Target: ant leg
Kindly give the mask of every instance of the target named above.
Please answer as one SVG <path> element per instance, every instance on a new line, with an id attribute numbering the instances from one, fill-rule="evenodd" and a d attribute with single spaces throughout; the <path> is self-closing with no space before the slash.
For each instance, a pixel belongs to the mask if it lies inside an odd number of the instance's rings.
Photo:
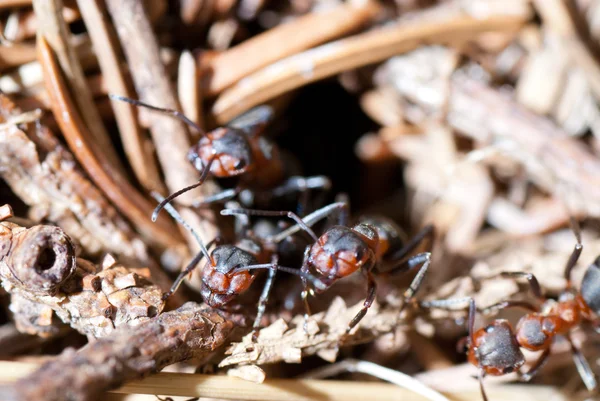
<path id="1" fill-rule="evenodd" d="M 258 334 L 260 327 L 262 318 L 264 315 L 271 290 L 273 286 L 277 270 L 273 269 L 270 269 L 258 303 L 258 308 L 255 320 L 253 325 L 252 338 L 252 342 L 256 342 L 258 338 Z M 275 255 L 272 259 L 272 264 L 277 265 L 278 261 L 278 257 Z"/>
<path id="2" fill-rule="evenodd" d="M 590 392 L 595 393 L 598 391 L 598 383 L 597 378 L 586 359 L 579 348 L 576 346 L 569 335 L 566 335 L 567 340 L 569 341 L 574 362 L 577 368 L 578 372 L 582 379 L 586 387 Z"/>
<path id="3" fill-rule="evenodd" d="M 327 190 L 332 187 L 331 180 L 325 176 L 313 176 L 309 177 L 293 176 L 289 178 L 282 184 L 270 190 L 272 195 L 278 197 L 284 196 L 296 192 L 303 192 L 310 189 L 320 189 Z"/>
<path id="4" fill-rule="evenodd" d="M 186 276 L 193 271 L 204 256 L 204 252 L 199 252 L 190 262 L 180 273 L 172 285 L 169 291 L 163 294 L 162 300 L 165 301 L 177 290 L 183 281 Z M 218 237 L 211 241 L 207 244 L 207 248 L 210 248 L 213 244 L 221 242 Z"/>
<path id="5" fill-rule="evenodd" d="M 117 100 L 132 104 L 141 107 L 173 116 L 182 121 L 199 132 L 204 135 L 205 131 L 198 125 L 191 120 L 182 113 L 174 109 L 162 108 L 145 103 L 140 101 L 114 94 L 107 95 L 113 100 Z"/>
<path id="6" fill-rule="evenodd" d="M 478 379 L 481 393 L 483 401 L 488 401 L 488 399 L 484 386 L 483 379 L 485 375 L 486 374 L 482 371 L 484 370 L 480 370 L 478 375 Z"/>
<path id="7" fill-rule="evenodd" d="M 438 309 L 452 311 L 459 310 L 465 308 L 456 308 L 456 305 L 463 305 L 468 304 L 468 337 L 471 344 L 473 343 L 474 328 L 476 309 L 475 300 L 471 297 L 464 297 L 460 298 L 455 298 L 436 300 L 423 301 L 419 302 L 419 307 L 427 309 Z"/>
<path id="8" fill-rule="evenodd" d="M 571 288 L 571 274 L 572 270 L 575 266 L 582 252 L 583 247 L 581 239 L 581 233 L 579 225 L 575 218 L 571 217 L 570 220 L 571 226 L 576 238 L 577 243 L 576 244 L 571 255 L 570 256 L 565 267 L 564 277 L 567 281 L 567 286 Z"/>
<path id="9" fill-rule="evenodd" d="M 495 278 L 495 277 L 510 278 L 514 279 L 525 278 L 527 279 L 529 286 L 534 296 L 543 302 L 545 299 L 542 294 L 542 291 L 539 282 L 534 274 L 526 272 L 501 272 L 496 275 L 492 275 L 491 277 L 487 277 L 486 279 Z"/>
<path id="10" fill-rule="evenodd" d="M 536 361 L 534 365 L 526 372 L 518 372 L 521 381 L 529 382 L 537 373 L 541 368 L 546 361 L 550 353 L 551 349 L 550 348 L 545 349 L 538 359 Z"/>
<path id="11" fill-rule="evenodd" d="M 368 310 L 371 306 L 375 298 L 376 292 L 377 287 L 376 282 L 371 271 L 366 271 L 366 274 L 368 282 L 368 292 L 367 297 L 364 302 L 363 307 L 354 317 L 350 322 L 346 330 L 347 335 L 362 319 L 366 314 Z"/>
<path id="12" fill-rule="evenodd" d="M 193 202 L 191 207 L 203 207 L 211 205 L 215 203 L 225 202 L 234 198 L 241 192 L 242 188 L 236 187 L 237 188 L 227 189 L 213 195 L 205 197 L 200 201 Z"/>
<path id="13" fill-rule="evenodd" d="M 164 207 L 174 220 L 175 220 L 179 223 L 187 230 L 192 234 L 196 241 L 199 245 L 201 251 L 204 255 L 210 261 L 211 265 L 214 265 L 214 262 L 212 258 L 209 254 L 207 248 L 204 244 L 200 236 L 182 217 L 173 206 L 168 203 L 161 195 L 156 192 L 152 192 L 151 195 L 158 201 L 162 203 Z"/>
<path id="14" fill-rule="evenodd" d="M 303 327 L 304 331 L 308 336 L 308 320 L 311 313 L 310 305 L 308 301 L 308 294 L 309 290 L 308 287 L 308 283 L 306 279 L 302 278 L 303 286 L 303 290 L 301 295 L 305 309 Z M 306 246 L 304 254 L 303 263 L 301 269 L 302 272 L 309 273 L 310 271 L 310 267 L 308 261 L 309 254 L 310 250 L 310 246 Z"/>
<path id="15" fill-rule="evenodd" d="M 434 226 L 430 224 L 426 226 L 418 233 L 402 248 L 398 251 L 394 253 L 390 259 L 398 261 L 387 271 L 393 271 L 404 265 L 406 262 L 405 257 L 416 248 L 426 239 L 430 245 L 433 243 L 435 232 Z"/>
<path id="16" fill-rule="evenodd" d="M 154 210 L 151 218 L 154 223 L 157 218 L 160 211 L 168 204 L 174 199 L 182 194 L 202 185 L 207 178 L 210 171 L 210 168 L 215 159 L 216 159 L 217 155 L 214 155 L 203 168 L 201 175 L 197 183 L 191 185 L 175 192 L 163 199 L 157 206 Z"/>
<path id="17" fill-rule="evenodd" d="M 496 303 L 479 310 L 480 313 L 484 315 L 488 315 L 494 312 L 496 312 L 502 309 L 509 308 L 521 308 L 526 310 L 530 312 L 539 312 L 539 307 L 529 302 L 525 301 L 502 301 L 497 303 Z"/>
<path id="18" fill-rule="evenodd" d="M 336 202 L 329 205 L 325 206 L 306 216 L 302 220 L 303 224 L 310 227 L 320 220 L 326 217 L 332 213 L 340 209 L 346 212 L 347 204 L 343 202 Z M 277 243 L 303 229 L 302 225 L 297 224 L 286 229 L 275 235 L 271 236 L 266 239 L 269 242 Z"/>
<path id="19" fill-rule="evenodd" d="M 311 236 L 315 243 L 318 241 L 318 238 L 314 231 L 308 226 L 307 226 L 301 218 L 294 213 L 290 211 L 268 211 L 252 209 L 225 209 L 221 210 L 220 214 L 224 216 L 242 214 L 257 216 L 269 216 L 278 217 L 276 216 L 287 217 L 293 219 L 299 226 Z"/>
<path id="20" fill-rule="evenodd" d="M 431 258 L 431 254 L 428 252 L 424 252 L 416 255 L 407 260 L 406 263 L 408 267 L 408 270 L 412 270 L 415 266 L 421 265 L 419 270 L 406 291 L 405 291 L 403 295 L 404 301 L 402 308 L 403 309 L 412 299 L 421 286 L 426 274 L 430 264 Z"/>

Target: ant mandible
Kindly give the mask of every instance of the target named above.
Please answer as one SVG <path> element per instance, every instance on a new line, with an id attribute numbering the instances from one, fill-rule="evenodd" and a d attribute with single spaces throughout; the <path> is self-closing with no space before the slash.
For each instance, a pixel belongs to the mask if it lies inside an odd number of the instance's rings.
<path id="1" fill-rule="evenodd" d="M 257 277 L 254 271 L 268 269 L 269 273 L 260 297 L 257 314 L 253 326 L 252 339 L 256 340 L 261 321 L 266 309 L 266 305 L 273 285 L 276 271 L 281 271 L 301 277 L 304 282 L 310 282 L 317 288 L 324 288 L 324 284 L 313 275 L 296 269 L 278 265 L 278 254 L 263 245 L 258 239 L 251 236 L 242 237 L 233 245 L 225 244 L 216 246 L 209 255 L 208 249 L 220 241 L 216 239 L 212 240 L 205 246 L 197 233 L 179 214 L 172 205 L 165 203 L 165 208 L 170 215 L 193 235 L 200 246 L 201 250 L 180 273 L 169 291 L 162 295 L 164 301 L 178 289 L 186 275 L 192 272 L 205 256 L 208 261 L 202 271 L 201 287 L 200 293 L 206 303 L 213 308 L 223 309 L 231 306 L 232 301 L 241 294 L 247 291 Z M 163 201 L 163 197 L 157 193 L 152 193 L 153 197 L 159 202 Z M 299 224 L 303 224 L 300 220 Z"/>
<path id="2" fill-rule="evenodd" d="M 375 299 L 376 291 L 376 283 L 373 272 L 395 274 L 421 266 L 409 288 L 404 293 L 405 302 L 410 300 L 421 285 L 430 264 L 431 252 L 423 252 L 406 259 L 406 256 L 427 238 L 431 241 L 434 234 L 433 225 L 428 225 L 411 240 L 403 245 L 403 231 L 390 220 L 382 217 L 374 217 L 362 218 L 358 223 L 351 227 L 347 225 L 347 203 L 339 202 L 324 207 L 308 215 L 302 221 L 304 226 L 297 224 L 271 238 L 276 241 L 302 229 L 312 237 L 313 243 L 306 248 L 301 269 L 303 273 L 308 274 L 314 271 L 322 284 L 322 288 L 315 288 L 313 292 L 320 293 L 331 287 L 338 280 L 359 271 L 365 275 L 368 284 L 367 295 L 362 308 L 349 323 L 345 333 L 350 332 L 366 314 Z M 248 209 L 223 209 L 222 215 L 286 216 L 298 222 L 300 218 L 290 211 L 267 211 Z M 333 213 L 338 212 L 338 224 L 330 228 L 319 237 L 315 233 L 309 226 Z M 305 307 L 305 330 L 310 310 L 308 299 L 308 282 L 303 277 L 304 289 L 302 296 Z"/>
<path id="3" fill-rule="evenodd" d="M 474 325 L 476 308 L 472 298 L 423 301 L 418 304 L 424 308 L 451 309 L 453 305 L 469 302 L 467 353 L 468 361 L 480 369 L 478 377 L 483 400 L 488 401 L 483 385 L 484 375 L 498 376 L 517 371 L 523 381 L 528 381 L 537 373 L 550 354 L 553 341 L 556 336 L 563 336 L 569 343 L 577 369 L 589 392 L 597 392 L 598 388 L 596 376 L 580 350 L 571 339 L 570 332 L 584 321 L 596 323 L 600 312 L 600 257 L 588 267 L 582 280 L 580 291 L 572 287 L 571 273 L 578 260 L 583 249 L 579 227 L 572 218 L 572 226 L 577 242 L 565 266 L 564 276 L 568 285 L 555 301 L 543 296 L 538 280 L 533 274 L 525 272 L 502 272 L 497 275 L 506 278 L 526 278 L 533 294 L 539 301 L 540 305 L 525 301 L 503 301 L 482 309 L 481 313 L 486 314 L 492 311 L 513 307 L 523 308 L 530 311 L 518 321 L 515 330 L 506 319 L 497 319 L 483 328 L 474 331 Z M 532 351 L 542 351 L 541 355 L 527 372 L 520 371 L 526 360 L 520 348 Z"/>
<path id="4" fill-rule="evenodd" d="M 232 199 L 246 188 L 265 191 L 274 196 L 279 197 L 295 192 L 318 188 L 327 189 L 331 187 L 330 180 L 324 176 L 306 177 L 293 176 L 285 179 L 285 164 L 276 145 L 266 138 L 260 135 L 273 116 L 272 108 L 265 105 L 256 107 L 233 121 L 229 125 L 206 132 L 182 113 L 176 110 L 157 107 L 135 100 L 116 95 L 110 93 L 109 98 L 118 100 L 176 117 L 203 135 L 198 142 L 191 147 L 188 153 L 188 159 L 201 174 L 198 182 L 173 193 L 163 200 L 155 209 L 152 215 L 152 221 L 156 221 L 159 212 L 168 203 L 182 194 L 202 185 L 209 175 L 220 178 L 240 177 L 240 182 L 238 186 L 207 197 L 193 206 L 200 206 Z"/>

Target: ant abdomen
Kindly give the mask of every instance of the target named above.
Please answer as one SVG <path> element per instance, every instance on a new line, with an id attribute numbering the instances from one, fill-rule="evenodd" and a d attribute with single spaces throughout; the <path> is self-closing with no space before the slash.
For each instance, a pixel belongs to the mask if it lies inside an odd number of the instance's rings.
<path id="1" fill-rule="evenodd" d="M 595 314 L 600 315 L 600 256 L 587 268 L 583 278 L 580 289 L 580 293 L 587 307 L 587 309 L 593 311 Z"/>
<path id="2" fill-rule="evenodd" d="M 502 319 L 498 319 L 487 326 L 476 331 L 473 335 L 473 343 L 469 346 L 468 358 L 471 363 L 479 367 L 487 374 L 498 376 L 512 372 L 520 368 L 525 362 L 525 358 L 513 333 L 513 328 L 507 320 Z"/>

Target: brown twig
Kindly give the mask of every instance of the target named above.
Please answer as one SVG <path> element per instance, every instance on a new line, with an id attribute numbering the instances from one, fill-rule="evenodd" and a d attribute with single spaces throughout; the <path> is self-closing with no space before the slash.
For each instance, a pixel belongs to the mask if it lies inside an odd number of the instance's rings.
<path id="1" fill-rule="evenodd" d="M 71 99 L 52 51 L 42 36 L 38 40 L 39 56 L 43 69 L 47 90 L 50 96 L 53 113 L 69 145 L 82 165 L 94 181 L 125 216 L 133 223 L 149 242 L 164 247 L 174 246 L 178 244 L 178 237 L 174 225 L 163 216 L 154 225 L 149 218 L 154 207 L 150 202 L 128 183 L 126 179 L 119 174 L 105 157 L 104 151 L 97 147 L 97 143 L 89 138 L 93 136 L 85 127 Z"/>
<path id="2" fill-rule="evenodd" d="M 94 400 L 101 396 L 104 391 L 115 389 L 128 380 L 137 379 L 159 371 L 164 367 L 173 363 L 207 355 L 224 344 L 228 336 L 239 323 L 234 316 L 218 313 L 201 305 L 188 303 L 177 310 L 161 314 L 157 318 L 146 321 L 134 328 L 124 328 L 116 331 L 109 336 L 93 342 L 76 352 L 72 349 L 65 350 L 58 358 L 43 365 L 37 371 L 14 384 L 0 389 L 0 398 L 7 400 L 64 400 L 65 396 L 72 400 Z"/>
<path id="3" fill-rule="evenodd" d="M 159 47 L 142 2 L 134 0 L 108 0 L 106 3 L 128 62 L 132 77 L 140 100 L 155 106 L 175 109 L 179 109 L 174 92 L 159 56 Z M 173 192 L 193 183 L 198 179 L 197 173 L 188 161 L 186 156 L 191 144 L 184 123 L 172 117 L 150 112 L 152 117 L 150 121 L 150 128 L 159 159 L 165 178 L 168 189 Z M 194 195 L 198 195 L 199 191 L 192 191 L 186 196 L 181 196 L 180 201 L 191 200 Z"/>
<path id="4" fill-rule="evenodd" d="M 526 22 L 528 15 L 494 15 L 482 18 L 463 15 L 449 14 L 444 20 L 422 21 L 415 23 L 398 23 L 394 26 L 379 29 L 337 41 L 294 55 L 262 69 L 248 76 L 237 84 L 222 93 L 213 106 L 212 111 L 217 121 L 223 123 L 251 108 L 282 94 L 307 84 L 339 73 L 346 70 L 379 62 L 398 54 L 413 50 L 424 42 L 433 43 L 442 43 L 463 42 L 465 37 L 473 37 L 481 32 L 500 31 L 509 31 L 517 29 Z"/>
<path id="5" fill-rule="evenodd" d="M 24 311 L 30 320 L 35 317 L 38 322 L 37 326 L 47 327 L 52 326 L 53 311 L 63 321 L 82 333 L 95 337 L 105 336 L 121 325 L 135 326 L 145 320 L 158 314 L 163 309 L 162 291 L 148 281 L 149 269 L 130 269 L 119 265 L 108 255 L 102 266 L 96 266 L 89 262 L 75 257 L 75 249 L 69 237 L 58 227 L 41 225 L 25 228 L 11 222 L 0 222 L 0 276 L 3 288 L 12 295 L 42 306 L 38 309 L 27 307 L 13 309 L 13 312 Z"/>
<path id="6" fill-rule="evenodd" d="M 161 181 L 150 142 L 138 124 L 135 106 L 124 102 L 112 101 L 112 107 L 114 111 L 124 149 L 134 173 L 141 185 L 148 191 L 154 191 L 164 192 L 164 187 Z M 97 0 L 87 1 L 78 0 L 78 4 L 98 58 L 102 74 L 104 84 L 108 93 L 114 93 L 131 98 L 133 94 L 128 86 L 121 68 L 118 56 L 118 49 L 113 40 L 112 28 Z"/>
<path id="7" fill-rule="evenodd" d="M 46 43 L 55 54 L 62 70 L 65 75 L 65 87 L 70 89 L 76 106 L 82 116 L 82 120 L 92 134 L 88 139 L 99 146 L 104 155 L 115 171 L 123 173 L 124 169 L 111 143 L 110 138 L 104 127 L 102 120 L 95 106 L 90 92 L 86 82 L 82 67 L 72 46 L 69 39 L 69 32 L 61 11 L 64 7 L 62 0 L 34 0 L 33 4 L 35 13 L 41 23 L 38 32 L 39 38 L 44 38 Z"/>
<path id="8" fill-rule="evenodd" d="M 203 82 L 202 86 L 207 96 L 214 96 L 243 78 L 259 69 L 291 55 L 352 32 L 373 20 L 380 8 L 376 1 L 367 0 L 356 4 L 352 2 L 341 5 L 325 12 L 315 13 L 309 13 L 288 23 L 280 25 L 248 40 L 224 52 L 209 60 L 203 68 Z"/>

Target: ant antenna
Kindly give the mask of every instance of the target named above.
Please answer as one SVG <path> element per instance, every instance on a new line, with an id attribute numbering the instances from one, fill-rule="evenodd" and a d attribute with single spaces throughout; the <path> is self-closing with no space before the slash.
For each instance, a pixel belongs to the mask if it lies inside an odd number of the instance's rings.
<path id="1" fill-rule="evenodd" d="M 192 234 L 199 245 L 202 253 L 213 266 L 215 265 L 214 261 L 210 255 L 207 249 L 199 235 L 181 216 L 172 205 L 166 202 L 163 206 L 167 212 L 171 215 L 171 217 L 179 223 Z M 164 198 L 158 193 L 152 190 L 151 194 L 154 199 L 160 202 L 164 202 Z"/>
<path id="2" fill-rule="evenodd" d="M 244 266 L 234 269 L 237 271 L 245 271 L 259 269 L 272 269 L 281 271 L 298 276 L 307 280 L 311 282 L 314 286 L 316 288 L 320 290 L 324 290 L 328 288 L 327 285 L 313 275 L 309 273 L 303 272 L 297 269 L 292 268 L 288 267 L 271 264 L 258 264 L 256 265 Z"/>
<path id="3" fill-rule="evenodd" d="M 220 214 L 224 216 L 244 214 L 246 215 L 261 216 L 286 216 L 292 219 L 304 230 L 310 235 L 315 242 L 317 242 L 318 238 L 314 231 L 298 216 L 294 213 L 289 211 L 267 211 L 252 209 L 225 209 L 221 210 Z"/>
<path id="4" fill-rule="evenodd" d="M 150 105 L 146 103 L 140 101 L 114 94 L 107 95 L 113 100 L 117 100 L 129 103 L 136 106 L 145 108 L 173 116 L 177 118 L 196 130 L 201 134 L 205 136 L 205 131 L 197 124 L 191 120 L 182 113 L 174 109 L 162 108 L 155 106 Z"/>
<path id="5" fill-rule="evenodd" d="M 154 223 L 157 219 L 158 215 L 163 208 L 166 208 L 169 203 L 174 199 L 182 194 L 202 185 L 208 176 L 212 164 L 215 159 L 214 155 L 209 161 L 206 166 L 203 166 L 202 173 L 197 183 L 193 184 L 189 186 L 179 190 L 173 193 L 166 198 L 161 198 L 162 200 L 153 211 L 151 219 Z M 153 195 L 157 201 L 157 198 Z"/>

